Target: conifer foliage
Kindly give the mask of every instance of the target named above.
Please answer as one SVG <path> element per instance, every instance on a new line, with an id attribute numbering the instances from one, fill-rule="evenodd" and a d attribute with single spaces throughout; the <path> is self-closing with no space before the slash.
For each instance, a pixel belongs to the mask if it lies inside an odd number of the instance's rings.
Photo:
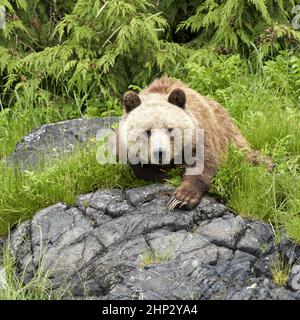
<path id="1" fill-rule="evenodd" d="M 68 117 L 78 116 L 84 114 L 95 115 L 121 114 L 120 98 L 130 85 L 141 87 L 163 72 L 174 74 L 190 55 L 203 50 L 208 59 L 211 52 L 220 54 L 239 53 L 253 58 L 266 59 L 276 55 L 282 48 L 296 48 L 300 39 L 299 32 L 292 29 L 291 24 L 293 0 L 185 0 L 181 1 L 169 0 L 129 0 L 58 0 L 52 1 L 30 0 L 0 0 L 0 6 L 6 8 L 6 28 L 0 31 L 0 105 L 2 109 L 8 108 L 21 109 L 29 105 L 35 108 L 57 106 L 73 106 L 74 112 L 68 113 Z"/>
<path id="2" fill-rule="evenodd" d="M 168 29 L 168 23 L 161 13 L 155 11 L 153 5 L 144 0 L 125 1 L 121 0 L 102 1 L 96 0 L 81 0 L 75 1 L 73 9 L 61 19 L 59 13 L 54 29 L 51 15 L 44 25 L 37 14 L 31 18 L 26 26 L 16 15 L 17 11 L 27 12 L 29 5 L 25 0 L 15 1 L 16 11 L 8 1 L 4 2 L 14 18 L 8 21 L 9 27 L 3 32 L 2 39 L 7 42 L 5 46 L 0 46 L 1 58 L 0 70 L 6 80 L 1 83 L 4 94 L 3 98 L 7 103 L 16 102 L 16 96 L 21 97 L 27 94 L 47 100 L 65 97 L 74 97 L 78 100 L 85 100 L 85 105 L 106 103 L 107 99 L 124 92 L 131 83 L 140 83 L 157 73 L 175 65 L 183 50 L 179 45 L 165 40 L 165 35 Z M 43 39 L 39 42 L 35 41 L 36 47 L 22 46 L 20 42 L 19 32 L 26 37 L 31 36 L 30 30 L 33 22 L 40 24 L 41 29 L 48 27 L 48 32 L 43 32 L 48 39 L 45 47 L 40 49 Z M 17 47 L 13 44 L 18 37 Z M 41 103 L 36 98 L 34 103 Z"/>
<path id="3" fill-rule="evenodd" d="M 291 23 L 292 8 L 295 6 L 295 0 L 205 0 L 198 6 L 195 13 L 186 20 L 181 22 L 178 27 L 178 30 L 189 29 L 194 32 L 199 32 L 196 43 L 201 46 L 209 45 L 216 48 L 223 53 L 231 53 L 235 50 L 246 54 L 259 52 L 261 56 L 265 57 L 273 54 L 284 48 L 297 44 L 300 40 L 299 33 L 293 30 Z"/>

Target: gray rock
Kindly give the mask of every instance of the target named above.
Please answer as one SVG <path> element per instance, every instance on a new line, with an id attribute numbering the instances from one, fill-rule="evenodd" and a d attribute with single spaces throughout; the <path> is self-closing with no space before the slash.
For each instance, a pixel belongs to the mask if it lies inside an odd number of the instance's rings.
<path id="1" fill-rule="evenodd" d="M 270 262 L 287 244 L 282 243 L 276 247 L 270 227 L 262 222 L 253 222 L 234 215 L 230 210 L 210 197 L 204 197 L 198 207 L 191 211 L 177 210 L 169 213 L 166 205 L 173 190 L 171 186 L 164 184 L 156 184 L 124 191 L 116 189 L 103 190 L 79 196 L 74 207 L 58 204 L 38 212 L 33 219 L 22 224 L 11 234 L 9 241 L 17 260 L 18 273 L 26 273 L 26 280 L 30 279 L 41 266 L 50 272 L 50 280 L 55 288 L 68 285 L 75 299 L 85 297 L 89 299 L 262 299 L 300 299 L 300 291 L 287 286 L 280 287 L 273 283 L 270 268 Z M 293 257 L 290 262 L 294 263 L 299 257 L 298 251 L 293 249 Z M 297 277 L 298 268 L 294 268 L 293 278 Z"/>
<path id="2" fill-rule="evenodd" d="M 300 246 L 298 245 L 297 245 L 290 240 L 288 239 L 284 239 L 280 244 L 278 250 L 280 253 L 290 265 L 294 264 L 296 263 L 300 265 Z"/>
<path id="3" fill-rule="evenodd" d="M 15 150 L 12 155 L 7 158 L 8 162 L 20 164 L 22 168 L 35 168 L 39 162 L 40 163 L 47 162 L 53 158 L 57 158 L 64 154 L 72 152 L 76 146 L 84 144 L 88 142 L 90 138 L 94 138 L 99 130 L 109 128 L 115 123 L 118 122 L 118 118 L 114 117 L 109 118 L 97 119 L 82 119 L 70 120 L 57 123 L 44 125 L 30 133 L 17 144 Z"/>
<path id="4" fill-rule="evenodd" d="M 152 184 L 154 185 L 149 185 L 137 188 L 133 188 L 126 191 L 125 192 L 125 196 L 130 202 L 133 206 L 138 207 L 156 198 L 157 195 L 161 195 L 164 194 L 168 195 L 175 189 L 170 186 L 166 184 L 165 185 L 157 184 Z"/>
<path id="5" fill-rule="evenodd" d="M 230 214 L 212 220 L 206 221 L 201 222 L 199 226 L 196 231 L 200 234 L 208 238 L 210 242 L 215 244 L 219 246 L 223 246 L 231 249 L 235 249 L 238 242 L 242 237 L 245 233 L 247 225 L 245 221 L 241 217 L 237 216 L 237 217 Z"/>
<path id="6" fill-rule="evenodd" d="M 245 234 L 239 242 L 237 248 L 244 251 L 249 252 L 258 257 L 267 250 L 272 242 L 272 232 L 271 228 L 268 224 L 260 222 L 254 221 L 256 222 L 249 222 L 247 225 L 247 229 Z"/>

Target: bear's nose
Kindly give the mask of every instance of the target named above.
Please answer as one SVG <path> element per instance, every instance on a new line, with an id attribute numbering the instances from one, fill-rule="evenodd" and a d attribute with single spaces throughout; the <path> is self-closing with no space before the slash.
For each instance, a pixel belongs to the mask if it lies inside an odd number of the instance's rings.
<path id="1" fill-rule="evenodd" d="M 162 164 L 164 159 L 165 159 L 166 154 L 165 150 L 161 149 L 163 148 L 159 148 L 155 150 L 154 150 L 153 154 L 156 161 L 157 162 L 160 164 Z"/>

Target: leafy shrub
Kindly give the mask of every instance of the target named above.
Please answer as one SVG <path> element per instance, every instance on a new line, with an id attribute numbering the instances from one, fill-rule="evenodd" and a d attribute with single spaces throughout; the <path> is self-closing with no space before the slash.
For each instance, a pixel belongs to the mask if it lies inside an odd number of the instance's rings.
<path id="1" fill-rule="evenodd" d="M 80 108 L 92 108 L 96 105 L 99 109 L 98 113 L 112 111 L 110 99 L 119 98 L 131 83 L 145 84 L 148 79 L 164 71 L 168 71 L 176 66 L 178 57 L 182 52 L 182 48 L 177 44 L 165 41 L 164 36 L 168 28 L 167 21 L 158 13 L 151 13 L 153 6 L 144 0 L 140 1 L 135 0 L 131 1 L 115 0 L 105 2 L 94 0 L 77 0 L 72 11 L 64 16 L 56 25 L 50 38 L 57 39 L 50 47 L 48 41 L 42 50 L 20 50 L 9 49 L 9 45 L 0 48 L 2 54 L 1 63 L 1 73 L 7 75 L 2 85 L 4 93 L 1 99 L 9 104 L 14 104 L 20 99 L 37 106 L 46 101 L 53 101 L 58 97 L 60 103 L 71 98 L 73 103 L 80 101 Z M 28 29 L 21 23 L 16 27 L 13 22 L 9 21 L 8 28 L 4 30 L 4 38 L 11 39 L 13 35 L 12 30 L 22 29 L 26 33 Z M 17 2 L 26 13 L 29 8 L 28 3 L 24 0 Z M 120 110 L 116 108 L 115 113 L 119 114 Z"/>
<path id="2" fill-rule="evenodd" d="M 194 41 L 198 47 L 207 46 L 211 46 L 221 53 L 232 53 L 237 51 L 246 55 L 253 54 L 257 57 L 259 61 L 263 58 L 276 55 L 280 49 L 295 47 L 300 41 L 299 32 L 292 29 L 291 18 L 292 8 L 295 4 L 295 0 L 245 0 L 241 1 L 231 0 L 220 1 L 216 0 L 202 0 L 198 6 L 195 13 L 186 20 L 181 22 L 178 27 L 178 30 L 189 29 L 194 32 L 198 32 L 198 37 Z"/>
<path id="3" fill-rule="evenodd" d="M 173 70 L 185 54 L 183 48 L 175 43 L 166 41 L 169 28 L 167 21 L 161 14 L 155 11 L 155 6 L 145 0 L 133 0 L 129 2 L 122 0 L 101 1 L 97 0 L 59 1 L 52 3 L 38 1 L 18 0 L 14 1 L 0 0 L 0 6 L 4 5 L 8 10 L 6 29 L 0 31 L 0 110 L 8 109 L 0 115 L 1 139 L 0 157 L 11 152 L 14 145 L 24 134 L 41 124 L 85 116 L 99 116 L 120 115 L 122 111 L 120 98 L 130 85 L 135 84 L 143 86 L 160 73 Z M 15 131 L 11 126 L 16 126 Z"/>

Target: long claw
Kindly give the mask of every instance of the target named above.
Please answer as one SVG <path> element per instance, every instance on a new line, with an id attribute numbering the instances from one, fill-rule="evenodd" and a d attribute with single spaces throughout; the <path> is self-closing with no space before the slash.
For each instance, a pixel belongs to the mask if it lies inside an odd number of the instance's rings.
<path id="1" fill-rule="evenodd" d="M 174 199 L 176 197 L 172 196 L 168 202 L 167 205 L 169 206 Z"/>
<path id="2" fill-rule="evenodd" d="M 173 203 L 174 205 L 173 201 L 168 207 L 168 210 L 170 211 L 174 210 L 172 209 L 173 207 Z"/>
<path id="3" fill-rule="evenodd" d="M 173 196 L 169 202 L 168 201 L 168 205 L 169 209 L 172 209 L 175 204 L 178 200 Z"/>
<path id="4" fill-rule="evenodd" d="M 187 203 L 186 201 L 182 203 L 181 204 L 179 207 L 180 208 L 184 207 Z"/>
<path id="5" fill-rule="evenodd" d="M 182 202 L 183 201 L 177 201 L 173 209 L 174 209 L 179 206 Z"/>
<path id="6" fill-rule="evenodd" d="M 169 207 L 169 211 L 171 211 L 175 209 L 175 208 L 182 202 L 176 199 L 172 199 L 174 200 L 170 203 Z"/>
<path id="7" fill-rule="evenodd" d="M 172 211 L 172 208 L 174 204 L 175 200 L 176 201 L 174 198 L 168 205 L 168 210 L 171 211 Z"/>

